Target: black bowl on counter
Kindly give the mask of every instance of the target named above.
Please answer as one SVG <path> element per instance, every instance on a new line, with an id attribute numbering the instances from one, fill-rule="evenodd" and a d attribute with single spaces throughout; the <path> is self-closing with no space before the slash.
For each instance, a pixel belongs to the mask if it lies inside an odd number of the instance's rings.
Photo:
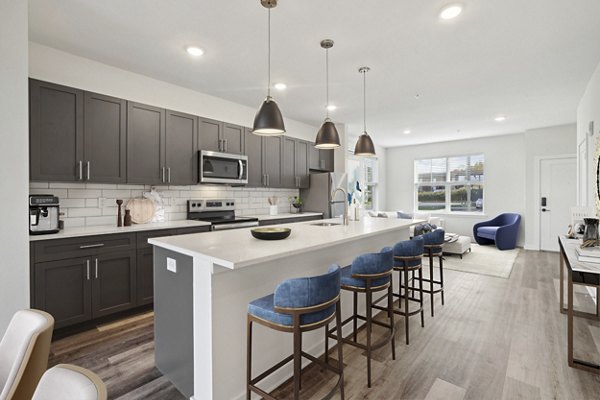
<path id="1" fill-rule="evenodd" d="M 252 236 L 258 239 L 263 240 L 281 240 L 287 238 L 291 233 L 291 229 L 282 227 L 263 227 L 251 229 Z"/>

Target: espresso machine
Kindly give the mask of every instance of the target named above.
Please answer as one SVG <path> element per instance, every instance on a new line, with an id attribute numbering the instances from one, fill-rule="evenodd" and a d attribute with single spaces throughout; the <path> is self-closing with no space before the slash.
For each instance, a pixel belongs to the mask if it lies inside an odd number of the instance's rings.
<path id="1" fill-rule="evenodd" d="M 30 234 L 40 234 L 55 233 L 59 231 L 59 201 L 58 197 L 51 195 L 29 195 L 29 228 Z"/>

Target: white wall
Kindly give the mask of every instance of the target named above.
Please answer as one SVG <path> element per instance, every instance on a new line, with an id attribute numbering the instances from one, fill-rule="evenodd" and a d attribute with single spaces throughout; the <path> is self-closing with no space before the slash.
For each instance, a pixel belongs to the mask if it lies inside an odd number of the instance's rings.
<path id="1" fill-rule="evenodd" d="M 588 170 L 583 172 L 587 177 L 588 186 L 586 191 L 587 203 L 580 199 L 580 205 L 595 206 L 595 199 L 594 195 L 596 174 L 594 156 L 595 154 L 596 144 L 600 137 L 600 64 L 599 64 L 589 82 L 577 109 L 577 146 L 588 138 L 587 150 L 588 150 L 587 164 Z M 589 122 L 594 120 L 594 132 L 593 136 L 589 136 Z"/>
<path id="2" fill-rule="evenodd" d="M 526 211 L 524 219 L 525 223 L 525 247 L 529 249 L 539 249 L 539 237 L 536 228 L 538 219 L 540 199 L 536 197 L 536 186 L 539 191 L 539 184 L 538 179 L 535 175 L 535 169 L 536 157 L 568 155 L 575 156 L 577 152 L 576 146 L 577 142 L 577 130 L 575 124 L 563 125 L 529 130 L 525 132 L 526 160 L 525 196 L 526 204 Z M 562 212 L 569 213 L 569 209 Z M 573 180 L 576 180 L 576 176 L 573 176 Z"/>
<path id="3" fill-rule="evenodd" d="M 0 181 L 3 185 L 0 194 L 0 205 L 3 209 L 2 226 L 0 233 L 0 337 L 15 311 L 29 306 L 29 283 L 28 214 L 27 200 L 28 192 L 28 88 L 27 76 L 28 14 L 27 1 L 4 1 L 0 2 L 0 53 L 2 57 L 0 64 L 0 139 Z"/>
<path id="4" fill-rule="evenodd" d="M 535 187 L 539 184 L 534 176 L 534 168 L 536 156 L 575 155 L 577 138 L 575 124 L 561 126 L 541 128 L 517 134 L 484 138 L 387 149 L 387 210 L 414 210 L 414 159 L 480 153 L 485 154 L 484 215 L 473 216 L 441 215 L 445 220 L 446 231 L 472 236 L 472 226 L 477 222 L 489 219 L 503 212 L 517 212 L 523 216 L 518 245 L 536 249 L 538 242 L 535 233 L 537 222 L 536 213 L 538 201 L 535 197 Z"/>
<path id="5" fill-rule="evenodd" d="M 378 162 L 378 197 L 377 202 L 376 209 L 381 210 L 387 210 L 387 168 L 387 149 L 382 147 L 375 144 L 375 148 L 377 156 Z"/>
<path id="6" fill-rule="evenodd" d="M 132 72 L 117 68 L 32 42 L 29 42 L 29 77 L 43 80 L 152 105 L 223 121 L 243 126 L 251 126 L 257 109 L 262 99 L 257 99 L 256 109 L 245 106 Z M 311 141 L 315 139 L 318 128 L 286 118 L 285 120 L 287 135 Z"/>
<path id="7" fill-rule="evenodd" d="M 501 136 L 412 146 L 387 148 L 387 210 L 405 210 L 412 211 L 414 207 L 414 159 L 458 155 L 484 153 L 485 159 L 484 215 L 473 216 L 441 215 L 445 220 L 445 227 L 447 231 L 457 233 L 468 236 L 472 236 L 472 226 L 477 222 L 489 219 L 502 212 L 515 212 L 525 216 L 525 140 L 523 134 Z M 518 245 L 522 246 L 524 242 L 524 229 L 521 225 Z"/>

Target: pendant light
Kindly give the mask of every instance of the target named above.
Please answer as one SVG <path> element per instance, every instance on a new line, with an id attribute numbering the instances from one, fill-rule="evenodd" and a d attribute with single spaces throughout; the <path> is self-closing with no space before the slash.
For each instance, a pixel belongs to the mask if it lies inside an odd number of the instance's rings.
<path id="1" fill-rule="evenodd" d="M 271 98 L 271 16 L 271 8 L 277 7 L 277 0 L 261 0 L 261 4 L 268 9 L 268 87 L 267 96 L 255 116 L 252 131 L 255 134 L 263 136 L 277 136 L 282 135 L 286 132 L 283 119 L 277 103 Z"/>
<path id="2" fill-rule="evenodd" d="M 340 147 L 340 141 L 338 133 L 334 123 L 333 123 L 329 117 L 329 59 L 328 52 L 331 47 L 333 47 L 334 42 L 330 39 L 325 39 L 320 42 L 322 49 L 323 47 L 326 51 L 326 117 L 322 125 L 317 134 L 315 142 L 315 147 L 321 149 L 331 149 Z"/>
<path id="3" fill-rule="evenodd" d="M 358 72 L 363 74 L 363 104 L 364 126 L 363 133 L 359 137 L 357 141 L 355 146 L 354 155 L 359 156 L 375 156 L 375 148 L 372 140 L 366 130 L 366 73 L 371 69 L 368 67 L 361 67 Z"/>

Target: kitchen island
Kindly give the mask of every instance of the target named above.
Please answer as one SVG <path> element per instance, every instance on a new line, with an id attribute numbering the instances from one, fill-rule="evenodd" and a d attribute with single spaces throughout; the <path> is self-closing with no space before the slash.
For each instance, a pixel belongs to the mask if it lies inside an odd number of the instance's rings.
<path id="1" fill-rule="evenodd" d="M 330 264 L 348 265 L 354 257 L 367 252 L 376 252 L 401 240 L 409 239 L 409 226 L 421 221 L 366 217 L 360 221 L 351 221 L 347 227 L 338 219 L 287 224 L 292 230 L 290 237 L 281 241 L 262 241 L 251 237 L 250 228 L 235 230 L 150 239 L 149 243 L 154 244 L 156 366 L 183 394 L 194 399 L 245 399 L 246 311 L 248 302 L 273 292 L 278 283 L 289 278 L 324 274 Z M 292 336 L 256 326 L 253 347 L 253 370 L 259 373 L 292 353 Z M 324 330 L 317 330 L 304 335 L 303 349 L 316 356 L 323 353 Z M 264 389 L 271 390 L 291 376 L 291 365 L 263 382 Z M 348 309 L 351 297 L 342 295 L 342 313 L 344 317 L 350 314 Z M 322 226 L 323 221 L 338 225 Z"/>

